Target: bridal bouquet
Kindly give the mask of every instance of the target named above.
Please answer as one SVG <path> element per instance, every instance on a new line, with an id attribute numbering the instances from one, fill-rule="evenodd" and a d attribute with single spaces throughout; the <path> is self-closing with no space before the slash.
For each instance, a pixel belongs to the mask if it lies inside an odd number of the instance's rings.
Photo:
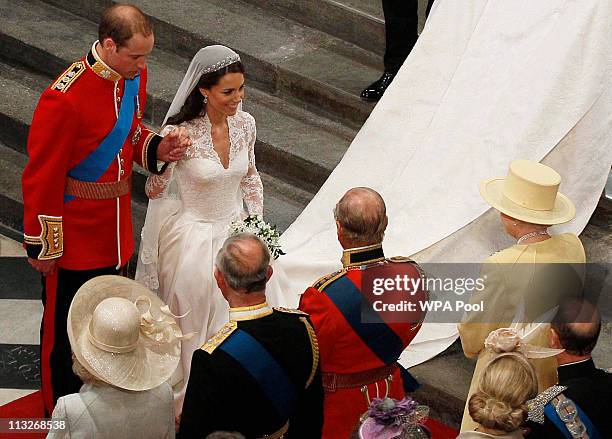
<path id="1" fill-rule="evenodd" d="M 263 219 L 256 215 L 249 215 L 242 221 L 235 221 L 230 224 L 229 235 L 230 236 L 240 233 L 251 233 L 259 237 L 267 246 L 273 259 L 276 259 L 280 256 L 285 254 L 282 250 L 279 241 L 280 235 L 275 226 L 272 225 L 264 221 Z"/>

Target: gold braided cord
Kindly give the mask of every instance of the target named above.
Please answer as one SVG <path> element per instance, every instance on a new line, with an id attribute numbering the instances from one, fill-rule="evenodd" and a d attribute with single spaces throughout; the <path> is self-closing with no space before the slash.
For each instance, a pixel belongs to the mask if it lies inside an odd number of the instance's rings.
<path id="1" fill-rule="evenodd" d="M 310 339 L 312 350 L 313 358 L 313 362 L 311 372 L 306 384 L 305 388 L 309 387 L 313 380 L 317 370 L 319 362 L 319 348 L 318 343 L 315 332 L 313 328 L 305 317 L 298 318 L 303 322 L 306 327 Z"/>

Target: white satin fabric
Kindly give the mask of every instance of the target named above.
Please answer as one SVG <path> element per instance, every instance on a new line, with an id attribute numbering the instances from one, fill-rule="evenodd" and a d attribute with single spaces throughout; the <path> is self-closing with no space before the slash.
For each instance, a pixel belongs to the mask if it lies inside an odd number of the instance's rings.
<path id="1" fill-rule="evenodd" d="M 183 160 L 170 167 L 161 175 L 151 175 L 147 181 L 146 192 L 151 198 L 143 230 L 136 279 L 155 291 L 177 316 L 189 313 L 178 321 L 183 333 L 196 332 L 195 336 L 182 342 L 180 363 L 174 378 L 176 413 L 181 413 L 192 354 L 228 321 L 229 307 L 216 284 L 213 274 L 215 256 L 227 237 L 230 223 L 243 218 L 248 214 L 261 215 L 263 210 L 263 194 L 261 180 L 255 166 L 254 147 L 256 135 L 254 119 L 247 113 L 239 111 L 235 116 L 228 117 L 230 142 L 229 165 L 226 170 L 213 147 L 210 121 L 206 115 L 182 124 L 188 131 L 192 143 Z M 173 127 L 168 125 L 162 133 L 170 131 Z"/>
<path id="2" fill-rule="evenodd" d="M 287 254 L 276 261 L 273 281 L 267 290 L 276 298 L 282 292 L 286 306 L 296 307 L 301 293 L 319 277 L 340 268 L 341 249 L 337 241 L 332 209 L 347 188 L 366 185 L 380 192 L 387 203 L 389 224 L 384 243 L 386 255 L 411 255 L 419 262 L 478 262 L 511 243 L 504 236 L 497 214 L 480 197 L 477 184 L 486 177 L 505 176 L 510 162 L 516 159 L 539 160 L 557 170 L 563 178 L 560 190 L 572 199 L 578 211 L 575 220 L 552 231 L 580 233 L 594 211 L 612 164 L 612 25 L 612 2 L 605 0 L 479 0 L 463 1 L 437 0 L 415 48 L 338 165 L 316 196 L 280 239 Z M 426 324 L 399 360 L 406 368 L 425 361 L 447 348 L 457 337 L 456 324 Z"/>

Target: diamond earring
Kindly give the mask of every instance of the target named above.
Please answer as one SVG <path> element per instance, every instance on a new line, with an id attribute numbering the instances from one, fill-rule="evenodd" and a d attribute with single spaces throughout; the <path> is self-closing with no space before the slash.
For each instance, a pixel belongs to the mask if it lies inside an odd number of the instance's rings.
<path id="1" fill-rule="evenodd" d="M 205 105 L 208 101 L 208 99 L 206 95 L 203 95 L 203 102 Z"/>

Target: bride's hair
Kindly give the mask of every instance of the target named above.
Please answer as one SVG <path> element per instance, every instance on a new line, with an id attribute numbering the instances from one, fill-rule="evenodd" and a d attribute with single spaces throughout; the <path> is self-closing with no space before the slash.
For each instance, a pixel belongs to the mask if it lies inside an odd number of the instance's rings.
<path id="1" fill-rule="evenodd" d="M 537 395 L 537 378 L 534 368 L 522 354 L 514 352 L 502 354 L 493 359 L 485 368 L 482 374 L 478 389 L 469 399 L 468 410 L 473 420 L 483 426 L 488 428 L 510 432 L 517 430 L 524 421 L 527 413 L 526 401 L 533 398 Z"/>
<path id="2" fill-rule="evenodd" d="M 226 74 L 231 73 L 246 73 L 240 60 L 221 69 L 202 75 L 197 84 L 187 98 L 178 114 L 169 118 L 167 124 L 176 125 L 186 121 L 192 120 L 200 115 L 205 106 L 202 95 L 199 89 L 202 88 L 209 89 L 213 86 L 219 83 L 220 79 Z"/>

